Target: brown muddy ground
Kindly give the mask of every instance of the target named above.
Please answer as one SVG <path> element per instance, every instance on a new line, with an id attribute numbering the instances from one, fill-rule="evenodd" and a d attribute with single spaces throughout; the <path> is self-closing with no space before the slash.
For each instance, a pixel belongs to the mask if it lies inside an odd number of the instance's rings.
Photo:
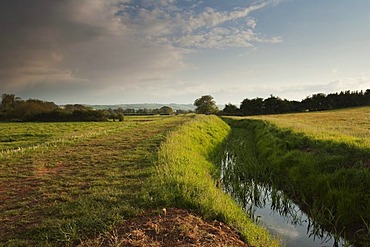
<path id="1" fill-rule="evenodd" d="M 155 211 L 150 211 L 141 216 L 125 222 L 122 226 L 107 234 L 103 235 L 96 239 L 82 242 L 79 246 L 130 246 L 134 247 L 143 246 L 206 246 L 210 247 L 221 246 L 242 246 L 247 247 L 248 245 L 241 240 L 239 235 L 235 230 L 220 222 L 204 220 L 198 216 L 186 210 L 173 208 L 161 210 L 163 212 Z"/>

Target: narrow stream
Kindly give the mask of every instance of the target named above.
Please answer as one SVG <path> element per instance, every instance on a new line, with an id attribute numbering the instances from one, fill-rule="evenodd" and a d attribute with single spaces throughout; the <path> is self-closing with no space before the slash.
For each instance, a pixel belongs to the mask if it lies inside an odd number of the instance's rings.
<path id="1" fill-rule="evenodd" d="M 246 162 L 256 162 L 256 158 L 250 157 L 246 161 L 237 157 L 232 150 L 226 150 L 223 158 L 221 162 L 221 177 L 224 191 L 228 193 L 243 207 L 245 211 L 254 221 L 267 228 L 273 235 L 277 235 L 282 239 L 285 246 L 290 247 L 347 247 L 353 246 L 344 241 L 339 235 L 330 233 L 321 228 L 318 224 L 311 219 L 294 203 L 282 192 L 268 185 L 258 184 L 255 179 L 251 178 L 250 173 L 246 174 L 244 173 Z M 247 164 L 247 168 L 251 166 L 251 164 Z"/>

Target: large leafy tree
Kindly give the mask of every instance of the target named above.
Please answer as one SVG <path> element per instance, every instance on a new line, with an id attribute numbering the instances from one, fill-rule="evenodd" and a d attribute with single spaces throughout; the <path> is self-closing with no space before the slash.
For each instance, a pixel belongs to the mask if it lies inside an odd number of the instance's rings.
<path id="1" fill-rule="evenodd" d="M 195 110 L 196 113 L 201 114 L 216 114 L 219 110 L 213 97 L 210 95 L 204 95 L 194 101 L 194 104 L 197 108 Z"/>
<path id="2" fill-rule="evenodd" d="M 251 99 L 246 98 L 241 102 L 240 109 L 243 115 L 258 115 L 263 113 L 263 103 L 264 99 L 263 98 L 259 98 Z"/>
<path id="3" fill-rule="evenodd" d="M 0 110 L 4 111 L 11 110 L 20 102 L 21 102 L 21 99 L 13 94 L 2 94 L 2 100 L 0 106 Z"/>
<path id="4" fill-rule="evenodd" d="M 235 115 L 240 115 L 239 110 L 237 106 L 230 103 L 228 105 L 227 103 L 221 113 L 223 115 L 229 115 L 233 116 L 231 115 L 237 116 Z"/>
<path id="5" fill-rule="evenodd" d="M 159 114 L 165 115 L 169 115 L 173 114 L 173 110 L 172 108 L 167 106 L 164 106 L 159 109 Z"/>

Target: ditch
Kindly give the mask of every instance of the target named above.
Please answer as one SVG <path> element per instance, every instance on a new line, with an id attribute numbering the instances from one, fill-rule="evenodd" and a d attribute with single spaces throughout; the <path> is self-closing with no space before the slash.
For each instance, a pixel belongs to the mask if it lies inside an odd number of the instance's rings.
<path id="1" fill-rule="evenodd" d="M 339 221 L 340 216 L 338 217 L 327 212 L 322 213 L 317 209 L 317 205 L 313 206 L 305 200 L 301 200 L 302 197 L 295 195 L 297 191 L 294 184 L 289 182 L 289 179 L 271 169 L 271 164 L 266 165 L 267 160 L 261 158 L 258 148 L 255 131 L 253 128 L 246 128 L 234 123 L 231 134 L 218 154 L 215 162 L 221 166 L 219 175 L 223 190 L 234 198 L 244 210 L 246 214 L 256 222 L 266 228 L 274 235 L 278 235 L 287 247 L 299 246 L 303 247 L 307 246 L 314 247 L 355 247 L 370 246 L 368 240 L 356 239 L 358 232 L 362 232 L 367 230 L 359 229 L 355 232 L 347 229 Z"/>
<path id="2" fill-rule="evenodd" d="M 221 164 L 221 178 L 223 185 L 223 190 L 232 196 L 243 208 L 247 215 L 257 223 L 265 227 L 271 233 L 280 237 L 286 247 L 321 247 L 326 246 L 331 247 L 348 246 L 352 246 L 336 233 L 332 233 L 327 231 L 300 209 L 298 205 L 293 202 L 284 192 L 268 184 L 259 183 L 253 180 L 247 180 L 234 172 L 236 166 L 241 165 L 236 157 L 225 150 L 225 156 Z"/>

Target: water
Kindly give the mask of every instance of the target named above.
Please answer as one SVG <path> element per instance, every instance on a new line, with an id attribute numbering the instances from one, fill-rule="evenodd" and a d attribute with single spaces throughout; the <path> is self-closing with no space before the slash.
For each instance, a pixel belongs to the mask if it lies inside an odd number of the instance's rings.
<path id="1" fill-rule="evenodd" d="M 283 241 L 287 247 L 337 247 L 352 246 L 339 237 L 340 233 L 334 234 L 326 231 L 321 227 L 301 210 L 298 205 L 293 202 L 281 191 L 268 185 L 259 184 L 249 177 L 251 175 L 246 175 L 239 166 L 244 165 L 236 163 L 236 157 L 225 151 L 225 156 L 222 162 L 221 173 L 221 177 L 223 184 L 223 189 L 228 193 L 235 198 L 244 209 L 247 214 L 258 223 L 266 228 L 274 235 L 278 235 Z"/>
<path id="2" fill-rule="evenodd" d="M 261 197 L 264 198 L 262 203 L 253 204 L 251 209 L 255 219 L 258 219 L 261 225 L 265 226 L 268 230 L 274 234 L 278 234 L 283 240 L 287 247 L 294 247 L 298 246 L 302 247 L 306 247 L 338 246 L 345 246 L 345 242 L 341 239 L 335 240 L 333 234 L 327 232 L 316 225 L 312 221 L 306 214 L 302 212 L 298 206 L 289 200 L 283 199 L 286 201 L 277 206 L 275 199 L 275 203 L 272 198 L 272 190 L 259 186 L 262 192 Z M 273 193 L 280 193 L 284 199 L 283 193 L 279 191 Z"/>

